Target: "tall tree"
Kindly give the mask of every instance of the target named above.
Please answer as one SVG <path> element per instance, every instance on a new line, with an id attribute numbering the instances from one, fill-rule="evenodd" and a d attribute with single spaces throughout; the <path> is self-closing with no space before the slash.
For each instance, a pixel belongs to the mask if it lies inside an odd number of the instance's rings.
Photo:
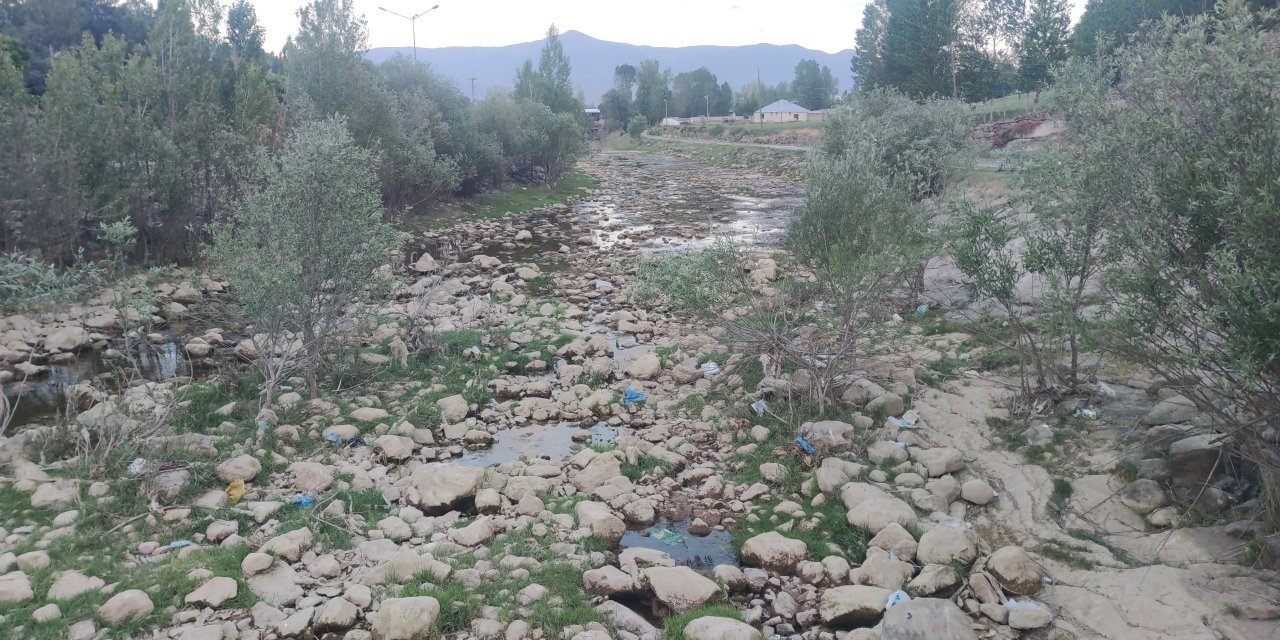
<path id="1" fill-rule="evenodd" d="M 1019 72 L 1023 87 L 1029 90 L 1035 90 L 1042 87 L 1051 67 L 1067 58 L 1069 54 L 1069 35 L 1070 25 L 1069 6 L 1065 0 L 1031 0 L 1031 7 L 1027 22 L 1027 27 L 1019 51 Z"/>
<path id="2" fill-rule="evenodd" d="M 265 32 L 258 20 L 255 8 L 246 0 L 236 0 L 228 9 L 227 16 L 227 39 L 234 61 L 238 64 L 243 61 L 261 61 L 265 56 L 264 48 Z"/>
<path id="3" fill-rule="evenodd" d="M 672 101 L 670 107 L 670 114 L 677 117 L 690 117 L 698 115 L 728 115 L 728 109 L 721 97 L 721 87 L 715 75 L 705 67 L 676 75 L 672 83 Z M 731 105 L 731 91 L 729 102 Z"/>
<path id="4" fill-rule="evenodd" d="M 1074 55 L 1089 56 L 1094 54 L 1100 37 L 1111 47 L 1130 42 L 1132 35 L 1140 30 L 1144 22 L 1158 19 L 1162 15 L 1188 16 L 1205 13 L 1214 6 L 1214 0 L 1088 0 L 1084 11 L 1072 34 L 1072 47 Z M 1259 0 L 1250 4 L 1266 5 L 1275 5 L 1274 0 Z"/>
<path id="5" fill-rule="evenodd" d="M 671 70 L 663 70 L 657 60 L 644 60 L 637 71 L 635 98 L 633 112 L 644 115 L 650 124 L 656 124 L 667 115 L 672 94 L 671 89 Z"/>
<path id="6" fill-rule="evenodd" d="M 831 105 L 838 88 L 837 82 L 832 75 L 830 69 L 824 65 L 820 67 L 815 60 L 806 59 L 797 64 L 795 68 L 795 76 L 791 86 L 792 93 L 799 104 L 811 110 L 818 110 L 827 108 Z"/>
<path id="7" fill-rule="evenodd" d="M 889 14 L 885 33 L 883 50 L 884 74 L 877 84 L 892 87 L 914 97 L 924 97 L 934 95 L 951 95 L 954 91 L 954 73 L 957 69 L 959 57 L 957 45 L 959 39 L 958 23 L 961 0 L 888 0 Z"/>
<path id="8" fill-rule="evenodd" d="M 582 104 L 574 96 L 571 80 L 571 64 L 560 41 L 558 29 L 553 23 L 548 29 L 538 65 L 538 75 L 543 85 L 543 93 L 542 102 L 555 113 L 566 113 L 581 114 Z"/>
<path id="9" fill-rule="evenodd" d="M 863 21 L 855 36 L 856 45 L 855 54 L 851 62 L 851 68 L 856 86 L 868 88 L 885 85 L 885 42 L 887 34 L 890 11 L 889 0 L 873 0 L 864 7 Z"/>

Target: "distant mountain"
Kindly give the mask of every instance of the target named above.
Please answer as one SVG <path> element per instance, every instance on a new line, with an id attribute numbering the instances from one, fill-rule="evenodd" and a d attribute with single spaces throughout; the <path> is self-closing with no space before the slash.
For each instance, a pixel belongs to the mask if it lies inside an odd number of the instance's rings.
<path id="1" fill-rule="evenodd" d="M 852 49 L 832 54 L 795 45 L 695 46 L 674 48 L 642 46 L 599 40 L 576 31 L 568 31 L 559 36 L 572 65 L 572 79 L 576 88 L 582 91 L 588 104 L 596 104 L 603 93 L 612 87 L 614 67 L 626 63 L 637 65 L 644 59 L 655 59 L 675 74 L 705 66 L 722 82 L 728 81 L 735 91 L 759 78 L 769 86 L 794 79 L 794 66 L 802 59 L 814 59 L 821 65 L 828 66 L 839 81 L 842 92 L 851 86 L 850 62 L 853 55 Z M 528 58 L 537 64 L 543 42 L 537 41 L 497 47 L 466 47 L 418 48 L 418 59 L 455 81 L 465 94 L 471 93 L 471 78 L 475 78 L 475 96 L 482 99 L 492 88 L 507 92 L 513 85 L 517 68 Z M 369 50 L 366 55 L 375 64 L 399 54 L 412 55 L 412 47 L 384 47 Z"/>

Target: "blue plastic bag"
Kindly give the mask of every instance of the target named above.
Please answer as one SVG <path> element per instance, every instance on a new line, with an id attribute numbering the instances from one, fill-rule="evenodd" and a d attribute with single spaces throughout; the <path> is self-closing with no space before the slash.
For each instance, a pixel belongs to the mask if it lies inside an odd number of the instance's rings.
<path id="1" fill-rule="evenodd" d="M 640 404 L 646 402 L 646 397 L 643 393 L 639 392 L 629 386 L 625 391 L 622 402 L 625 407 L 634 404 Z"/>
<path id="2" fill-rule="evenodd" d="M 816 450 L 814 446 L 801 436 L 797 436 L 795 439 L 796 445 L 797 443 L 806 454 L 813 454 Z"/>
<path id="3" fill-rule="evenodd" d="M 294 497 L 290 500 L 290 504 L 301 507 L 313 507 L 315 502 L 314 497 L 309 494 L 301 494 Z"/>

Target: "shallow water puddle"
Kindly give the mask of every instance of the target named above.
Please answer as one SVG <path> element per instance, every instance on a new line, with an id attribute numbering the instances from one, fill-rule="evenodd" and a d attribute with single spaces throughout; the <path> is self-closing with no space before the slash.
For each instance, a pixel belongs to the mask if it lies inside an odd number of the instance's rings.
<path id="1" fill-rule="evenodd" d="M 740 562 L 729 532 L 714 530 L 705 536 L 692 536 L 688 530 L 691 520 L 687 519 L 676 522 L 661 521 L 646 529 L 628 531 L 619 542 L 621 548 L 644 548 L 667 552 L 680 565 L 689 567 L 702 574 L 711 575 L 715 566 L 722 564 L 738 566 Z"/>

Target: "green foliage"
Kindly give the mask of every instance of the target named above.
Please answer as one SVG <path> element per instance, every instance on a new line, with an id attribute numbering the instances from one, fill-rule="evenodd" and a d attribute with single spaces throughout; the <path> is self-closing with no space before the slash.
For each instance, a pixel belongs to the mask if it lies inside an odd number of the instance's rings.
<path id="1" fill-rule="evenodd" d="M 1277 19 L 1274 9 L 1252 14 L 1241 0 L 1221 2 L 1213 13 L 1182 22 L 1170 18 L 1151 28 L 1142 44 L 1120 51 L 1109 64 L 1101 64 L 1067 95 L 1073 136 L 1097 141 L 1102 153 L 1089 158 L 1097 175 L 1106 178 L 1075 194 L 1105 208 L 1099 215 L 1115 222 L 1118 253 L 1124 256 L 1106 283 L 1116 296 L 1107 334 L 1110 346 L 1129 359 L 1150 368 L 1216 417 L 1224 432 L 1234 433 L 1240 455 L 1260 466 L 1268 492 L 1264 501 L 1273 517 L 1280 517 L 1280 495 L 1274 479 L 1280 474 L 1280 445 L 1267 433 L 1280 409 L 1280 234 L 1274 233 L 1280 222 L 1280 124 L 1275 87 L 1280 84 L 1280 57 L 1276 56 L 1270 25 Z M 1111 92 L 1098 91 L 1104 77 L 1121 79 Z"/>
<path id="2" fill-rule="evenodd" d="M 631 119 L 627 125 L 627 133 L 633 142 L 637 144 L 641 142 L 644 131 L 648 128 L 648 123 L 644 117 L 640 115 L 636 115 Z"/>
<path id="3" fill-rule="evenodd" d="M 816 61 L 811 59 L 802 60 L 796 65 L 794 79 L 791 85 L 791 92 L 795 97 L 797 103 L 810 110 L 820 110 L 830 107 L 838 90 L 838 83 L 832 75 L 830 69 L 824 65 L 820 68 Z"/>
<path id="4" fill-rule="evenodd" d="M 637 70 L 635 96 L 632 112 L 643 115 L 650 125 L 656 124 L 669 113 L 672 96 L 671 85 L 671 70 L 662 70 L 658 60 L 644 60 Z"/>
<path id="5" fill-rule="evenodd" d="M 531 61 L 526 61 L 517 74 L 512 97 L 519 100 L 528 100 L 544 104 L 552 113 L 569 115 L 576 119 L 581 118 L 583 106 L 579 100 L 574 96 L 570 78 L 571 74 L 571 65 L 559 39 L 559 31 L 553 23 L 548 29 L 536 72 Z"/>
<path id="6" fill-rule="evenodd" d="M 704 250 L 677 254 L 655 256 L 637 265 L 636 282 L 636 297 L 643 302 L 660 302 L 680 312 L 714 316 L 722 309 L 736 301 L 742 292 L 740 279 L 744 258 L 734 246 L 721 243 Z"/>
<path id="7" fill-rule="evenodd" d="M 1031 0 L 1031 6 L 1024 35 L 1019 50 L 1019 70 L 1024 90 L 1036 90 L 1043 86 L 1053 66 L 1065 60 L 1069 54 L 1070 18 L 1070 5 L 1064 0 Z"/>
<path id="8" fill-rule="evenodd" d="M 268 405 L 273 386 L 288 369 L 287 358 L 298 359 L 314 390 L 319 357 L 340 325 L 358 315 L 362 304 L 379 296 L 377 271 L 400 241 L 393 227 L 384 220 L 370 153 L 355 146 L 341 118 L 303 124 L 276 158 L 261 157 L 250 193 L 230 212 L 229 220 L 210 226 L 213 243 L 205 253 L 217 270 L 227 278 L 243 311 L 263 338 L 255 341 L 268 382 L 266 390 Z"/>
<path id="9" fill-rule="evenodd" d="M 727 84 L 719 84 L 716 76 L 704 66 L 693 71 L 680 73 L 673 78 L 673 89 L 669 115 L 684 118 L 703 115 L 722 116 L 727 115 L 733 103 L 732 91 Z"/>

